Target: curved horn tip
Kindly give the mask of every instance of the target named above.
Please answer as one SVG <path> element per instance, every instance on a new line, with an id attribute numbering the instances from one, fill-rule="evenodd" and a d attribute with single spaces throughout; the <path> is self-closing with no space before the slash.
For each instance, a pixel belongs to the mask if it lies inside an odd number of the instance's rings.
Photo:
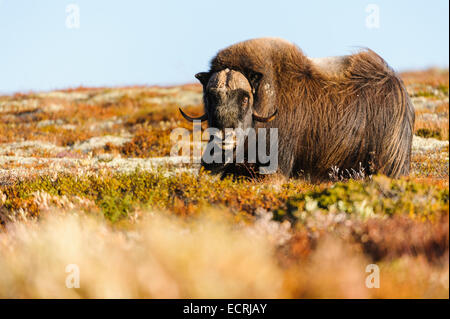
<path id="1" fill-rule="evenodd" d="M 197 120 L 204 121 L 206 121 L 208 118 L 206 113 L 199 117 L 191 117 L 186 114 L 180 107 L 179 110 L 182 116 L 187 120 L 191 122 L 193 122 Z"/>
<path id="2" fill-rule="evenodd" d="M 273 114 L 267 117 L 263 117 L 258 115 L 255 111 L 253 114 L 253 118 L 255 121 L 264 122 L 269 122 L 273 120 L 276 116 L 278 112 L 278 109 L 276 109 Z"/>

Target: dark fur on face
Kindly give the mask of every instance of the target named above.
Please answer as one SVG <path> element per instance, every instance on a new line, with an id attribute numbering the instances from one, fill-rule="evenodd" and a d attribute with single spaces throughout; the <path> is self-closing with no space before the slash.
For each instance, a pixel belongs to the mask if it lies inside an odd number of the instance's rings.
<path id="1" fill-rule="evenodd" d="M 246 128 L 251 126 L 251 118 L 253 109 L 254 97 L 254 90 L 251 85 L 246 76 L 239 72 L 227 68 L 216 72 L 205 73 L 201 75 L 204 91 L 204 100 L 205 112 L 208 116 L 208 122 L 209 126 L 223 130 L 226 128 Z"/>
<path id="2" fill-rule="evenodd" d="M 219 128 L 217 129 L 231 128 L 235 127 L 236 123 L 243 122 L 245 115 L 245 111 L 248 106 L 244 105 L 250 98 L 249 92 L 242 89 L 231 90 L 222 95 L 218 93 L 216 89 L 209 89 L 206 95 L 206 111 L 209 116 L 209 126 Z"/>
<path id="3" fill-rule="evenodd" d="M 297 46 L 281 39 L 264 38 L 251 40 L 235 44 L 221 51 L 212 59 L 210 72 L 202 73 L 201 81 L 205 90 L 213 74 L 228 69 L 241 73 L 248 81 L 250 88 L 243 90 L 252 96 L 252 108 L 260 114 L 268 115 L 278 109 L 278 115 L 271 123 L 252 123 L 257 127 L 277 127 L 279 136 L 279 172 L 289 177 L 304 174 L 314 180 L 327 179 L 331 167 L 336 166 L 343 170 L 362 166 L 368 173 L 382 173 L 393 178 L 409 174 L 414 121 L 414 109 L 401 80 L 382 58 L 372 51 L 367 50 L 341 58 L 337 64 L 317 63 L 305 56 Z M 220 117 L 221 112 L 209 110 L 205 101 L 206 110 L 212 118 L 210 125 L 232 125 L 236 123 L 231 117 Z M 223 171 L 233 171 L 233 163 L 222 167 Z M 229 93 L 237 95 L 229 98 L 234 101 L 239 101 L 238 93 Z M 236 171 L 241 173 L 240 166 L 236 167 Z M 238 111 L 236 117 L 243 116 Z M 205 99 L 209 93 L 204 91 Z"/>

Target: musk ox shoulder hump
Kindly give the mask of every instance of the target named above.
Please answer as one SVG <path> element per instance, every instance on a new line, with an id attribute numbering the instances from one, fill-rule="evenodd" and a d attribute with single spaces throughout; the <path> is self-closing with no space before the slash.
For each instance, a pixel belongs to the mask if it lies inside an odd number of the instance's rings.
<path id="1" fill-rule="evenodd" d="M 211 71 L 215 72 L 227 68 L 243 71 L 250 69 L 269 76 L 273 73 L 273 76 L 282 75 L 288 73 L 306 74 L 315 77 L 329 79 L 337 78 L 340 80 L 350 79 L 352 81 L 356 79 L 364 80 L 368 82 L 374 81 L 377 82 L 391 76 L 395 76 L 395 73 L 380 56 L 370 49 L 364 49 L 354 54 L 341 56 L 321 58 L 313 58 L 307 57 L 299 47 L 293 43 L 283 39 L 267 37 L 248 40 L 234 44 L 218 52 L 211 62 Z"/>
<path id="2" fill-rule="evenodd" d="M 318 71 L 329 76 L 337 76 L 341 75 L 348 66 L 349 59 L 347 55 L 345 56 L 340 56 L 324 57 L 316 58 L 308 57 L 309 61 L 313 64 Z"/>

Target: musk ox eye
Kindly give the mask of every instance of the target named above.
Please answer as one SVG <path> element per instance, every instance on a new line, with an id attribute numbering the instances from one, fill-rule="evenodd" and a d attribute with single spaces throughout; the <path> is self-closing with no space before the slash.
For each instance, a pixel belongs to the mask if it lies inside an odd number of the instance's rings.
<path id="1" fill-rule="evenodd" d="M 249 99 L 246 95 L 245 97 L 243 97 L 242 101 L 242 105 L 245 106 L 248 104 Z"/>

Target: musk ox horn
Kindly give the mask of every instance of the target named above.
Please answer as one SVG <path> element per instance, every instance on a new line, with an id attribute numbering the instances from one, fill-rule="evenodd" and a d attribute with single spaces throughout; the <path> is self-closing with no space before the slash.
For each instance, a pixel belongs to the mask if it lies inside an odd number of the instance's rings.
<path id="1" fill-rule="evenodd" d="M 276 109 L 274 113 L 271 115 L 267 117 L 263 117 L 259 115 L 254 111 L 253 114 L 253 118 L 255 121 L 264 122 L 268 122 L 272 121 L 275 117 L 277 115 L 278 109 Z"/>
<path id="2" fill-rule="evenodd" d="M 192 122 L 196 120 L 206 121 L 208 118 L 208 117 L 206 113 L 199 117 L 191 117 L 184 113 L 180 107 L 179 110 L 182 116 L 187 120 L 191 122 Z"/>

